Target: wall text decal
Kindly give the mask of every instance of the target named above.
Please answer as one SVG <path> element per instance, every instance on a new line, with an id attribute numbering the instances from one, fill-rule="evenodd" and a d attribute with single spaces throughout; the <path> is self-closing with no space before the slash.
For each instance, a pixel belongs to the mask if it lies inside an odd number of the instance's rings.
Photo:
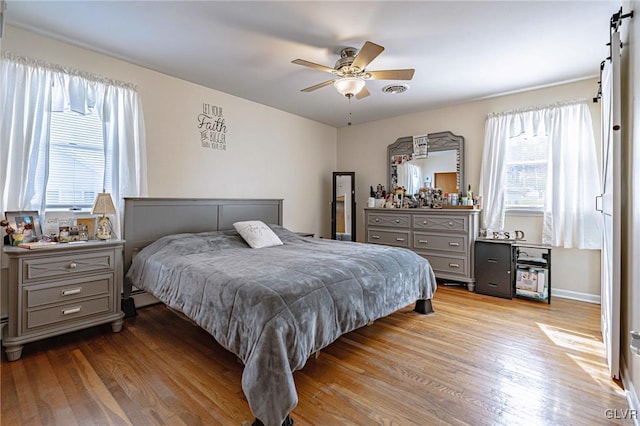
<path id="1" fill-rule="evenodd" d="M 222 150 L 227 150 L 226 139 L 227 128 L 222 111 L 222 107 L 203 103 L 203 111 L 199 114 L 197 119 L 198 123 L 198 128 L 200 132 L 201 147 L 206 148 Z"/>

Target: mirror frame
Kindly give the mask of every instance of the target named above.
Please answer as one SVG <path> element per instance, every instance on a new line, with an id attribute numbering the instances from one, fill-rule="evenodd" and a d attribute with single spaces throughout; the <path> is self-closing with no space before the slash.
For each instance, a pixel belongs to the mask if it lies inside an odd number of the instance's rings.
<path id="1" fill-rule="evenodd" d="M 431 133 L 427 135 L 428 139 L 428 152 L 452 150 L 456 150 L 457 154 L 457 182 L 459 190 L 465 192 L 464 165 L 464 137 L 456 135 L 449 131 L 442 131 L 444 132 Z M 392 158 L 397 155 L 405 155 L 413 153 L 413 136 L 409 136 L 399 138 L 393 143 L 388 146 L 387 166 L 388 170 L 388 178 L 387 187 L 390 191 L 392 184 Z"/>
<path id="2" fill-rule="evenodd" d="M 351 241 L 356 241 L 356 212 L 355 189 L 355 172 L 333 172 L 333 187 L 331 205 L 331 239 L 335 240 L 337 235 L 336 229 L 337 225 L 336 219 L 337 219 L 336 203 L 337 177 L 342 176 L 350 176 L 351 186 Z"/>

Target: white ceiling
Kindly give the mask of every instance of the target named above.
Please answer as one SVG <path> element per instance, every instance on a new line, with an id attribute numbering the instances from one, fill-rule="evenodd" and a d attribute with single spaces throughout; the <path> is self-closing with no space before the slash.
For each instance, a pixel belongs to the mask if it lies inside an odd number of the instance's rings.
<path id="1" fill-rule="evenodd" d="M 7 23 L 116 57 L 132 63 L 240 97 L 337 127 L 346 126 L 350 110 L 354 124 L 391 117 L 486 97 L 598 76 L 600 63 L 608 55 L 609 19 L 621 7 L 621 1 L 385 1 L 381 2 L 243 1 L 8 1 L 6 12 Z M 348 46 L 359 48 L 368 40 L 384 46 L 386 50 L 368 66 L 367 70 L 415 68 L 416 72 L 407 92 L 395 95 L 382 93 L 381 88 L 393 81 L 367 81 L 370 97 L 350 102 L 329 86 L 307 94 L 299 90 L 332 78 L 330 74 L 290 63 L 297 57 L 333 68 L 341 48 Z"/>

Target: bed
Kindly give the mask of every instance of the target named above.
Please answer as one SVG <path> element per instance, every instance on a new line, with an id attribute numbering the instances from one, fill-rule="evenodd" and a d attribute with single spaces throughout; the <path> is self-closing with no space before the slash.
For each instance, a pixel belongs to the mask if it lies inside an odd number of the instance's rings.
<path id="1" fill-rule="evenodd" d="M 242 387 L 257 424 L 275 425 L 292 424 L 289 414 L 298 401 L 292 372 L 303 368 L 309 356 L 330 344 L 343 334 L 368 324 L 414 302 L 419 313 L 426 314 L 432 312 L 430 301 L 436 289 L 436 280 L 428 261 L 409 250 L 376 245 L 303 237 L 282 227 L 282 200 L 143 199 L 125 199 L 125 280 L 125 304 L 134 287 L 147 291 L 172 308 L 181 312 L 209 332 L 223 347 L 237 355 L 244 365 Z M 283 245 L 253 250 L 233 228 L 233 222 L 260 219 L 274 231 Z"/>

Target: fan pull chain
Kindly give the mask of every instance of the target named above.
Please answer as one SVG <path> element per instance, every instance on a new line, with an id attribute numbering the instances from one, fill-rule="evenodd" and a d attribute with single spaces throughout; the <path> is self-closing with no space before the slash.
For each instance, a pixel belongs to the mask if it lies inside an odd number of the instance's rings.
<path id="1" fill-rule="evenodd" d="M 353 95 L 349 96 L 347 96 L 349 105 L 348 122 L 348 126 L 350 126 L 352 125 L 351 118 L 351 98 Z"/>

